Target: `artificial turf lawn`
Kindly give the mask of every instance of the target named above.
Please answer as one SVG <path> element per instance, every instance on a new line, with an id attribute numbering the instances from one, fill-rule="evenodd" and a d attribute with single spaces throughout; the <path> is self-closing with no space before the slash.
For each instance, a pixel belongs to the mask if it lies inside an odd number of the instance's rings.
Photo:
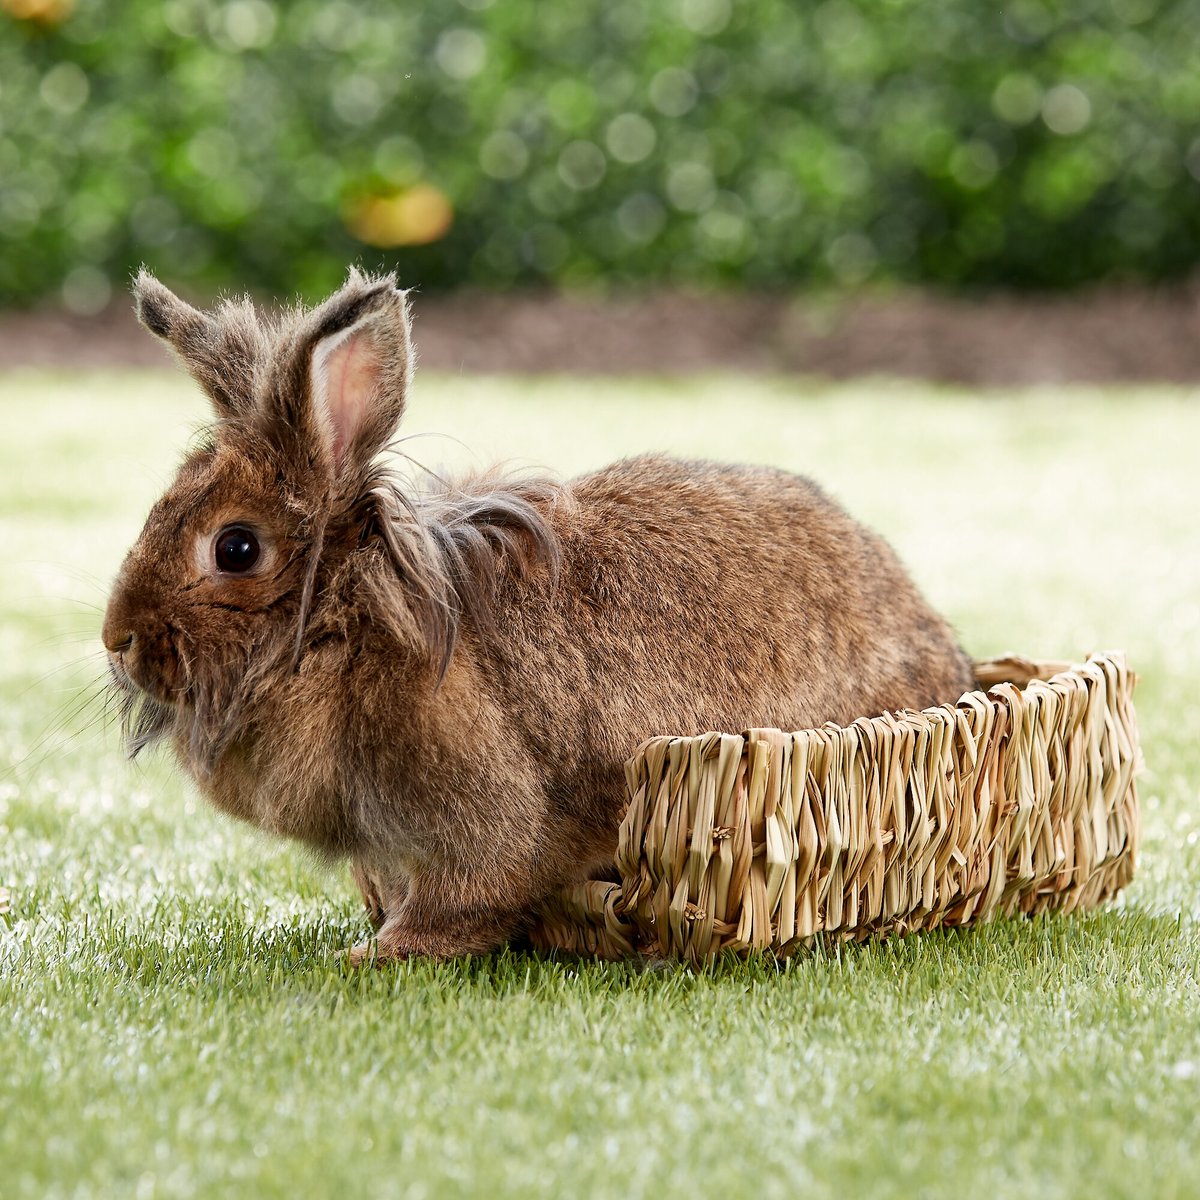
<path id="1" fill-rule="evenodd" d="M 129 765 L 99 718 L 97 637 L 106 584 L 205 407 L 181 376 L 0 374 L 0 886 L 11 889 L 13 930 L 0 930 L 0 1197 L 173 1196 L 671 1196 L 1164 1196 L 1200 1194 L 1200 720 L 1200 543 L 1199 407 L 1181 391 L 1054 389 L 994 396 L 880 383 L 830 387 L 787 381 L 614 382 L 420 378 L 406 429 L 446 431 L 491 458 L 546 464 L 567 473 L 648 448 L 782 465 L 812 474 L 894 542 L 933 601 L 951 615 L 970 652 L 1072 656 L 1122 646 L 1144 679 L 1138 695 L 1148 770 L 1142 781 L 1145 833 L 1139 874 L 1120 906 L 1093 916 L 1012 922 L 873 945 L 819 947 L 787 964 L 723 961 L 704 972 L 579 963 L 508 954 L 468 963 L 346 972 L 335 954 L 366 931 L 348 879 L 207 810 L 157 757 Z M 468 458 L 452 440 L 418 438 L 406 447 L 429 465 Z"/>

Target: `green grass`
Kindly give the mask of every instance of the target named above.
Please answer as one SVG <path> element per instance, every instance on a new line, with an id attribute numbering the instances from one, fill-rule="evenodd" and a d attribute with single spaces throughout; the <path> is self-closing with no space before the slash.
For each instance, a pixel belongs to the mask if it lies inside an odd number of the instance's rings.
<path id="1" fill-rule="evenodd" d="M 181 378 L 147 375 L 0 375 L 0 885 L 11 888 L 13 929 L 0 928 L 0 1196 L 521 1196 L 1184 1196 L 1200 1188 L 1200 739 L 1200 553 L 1194 527 L 1200 507 L 1200 406 L 1182 392 L 1059 389 L 991 396 L 883 384 L 835 387 L 722 378 L 679 384 L 421 378 L 408 429 L 445 431 L 488 453 L 573 471 L 646 448 L 777 463 L 814 474 L 894 542 L 973 651 L 1065 655 L 1123 646 L 1144 678 L 1138 697 L 1149 769 L 1142 783 L 1146 832 L 1139 876 L 1119 906 L 1092 916 L 1007 923 L 868 946 L 817 949 L 788 964 L 722 962 L 704 972 L 545 960 L 509 954 L 483 961 L 345 973 L 334 954 L 365 931 L 348 879 L 211 812 L 159 761 L 127 765 L 87 689 L 101 671 L 96 639 L 106 584 L 204 407 Z M 453 440 L 419 440 L 413 452 L 433 464 L 467 456 Z"/>

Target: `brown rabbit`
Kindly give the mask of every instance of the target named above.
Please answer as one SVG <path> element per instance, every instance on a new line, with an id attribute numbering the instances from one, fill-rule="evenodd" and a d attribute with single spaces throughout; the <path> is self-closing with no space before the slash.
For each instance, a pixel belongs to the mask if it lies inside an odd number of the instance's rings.
<path id="1" fill-rule="evenodd" d="M 122 566 L 103 625 L 131 752 L 163 736 L 204 794 L 224 811 L 334 857 L 348 857 L 377 927 L 379 958 L 488 952 L 519 932 L 539 900 L 567 884 L 611 872 L 623 802 L 622 762 L 646 736 L 765 726 L 796 728 L 956 699 L 974 681 L 949 627 L 921 598 L 892 551 L 805 479 L 779 471 L 642 456 L 565 483 L 487 475 L 417 489 L 376 462 L 402 417 L 413 368 L 406 299 L 393 280 L 352 273 L 344 287 L 319 307 L 268 321 L 244 301 L 198 312 L 143 271 L 134 285 L 139 320 L 174 349 L 214 403 L 218 419 L 208 443 L 189 455 Z"/>

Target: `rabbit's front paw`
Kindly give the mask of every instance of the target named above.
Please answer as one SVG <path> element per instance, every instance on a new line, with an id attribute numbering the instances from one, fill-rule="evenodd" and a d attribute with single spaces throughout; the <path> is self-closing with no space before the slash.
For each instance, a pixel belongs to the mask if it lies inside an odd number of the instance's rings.
<path id="1" fill-rule="evenodd" d="M 520 918 L 514 913 L 480 913 L 476 910 L 468 918 L 448 913 L 439 922 L 415 924 L 398 916 L 386 919 L 375 939 L 356 945 L 346 952 L 346 961 L 351 966 L 374 965 L 416 957 L 444 960 L 462 956 L 487 954 L 503 946 L 517 930 Z"/>
<path id="2" fill-rule="evenodd" d="M 345 952 L 345 960 L 350 967 L 376 966 L 413 957 L 421 957 L 435 959 L 448 959 L 472 952 L 472 948 L 458 943 L 449 938 L 432 936 L 415 936 L 412 931 L 392 930 L 385 923 L 376 937 L 353 946 Z"/>
<path id="3" fill-rule="evenodd" d="M 355 945 L 342 952 L 342 959 L 349 968 L 357 968 L 365 966 L 377 965 L 381 960 L 378 953 L 378 944 L 375 938 Z"/>

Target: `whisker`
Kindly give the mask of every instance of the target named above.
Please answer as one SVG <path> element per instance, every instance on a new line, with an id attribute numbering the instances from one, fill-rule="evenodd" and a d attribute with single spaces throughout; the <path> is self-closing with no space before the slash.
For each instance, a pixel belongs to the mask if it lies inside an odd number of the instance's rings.
<path id="1" fill-rule="evenodd" d="M 30 644 L 33 648 L 39 649 L 70 644 L 95 643 L 97 639 L 97 632 L 93 627 L 82 630 L 67 630 L 48 635 Z"/>
<path id="2" fill-rule="evenodd" d="M 16 693 L 16 699 L 23 699 L 31 693 L 38 690 L 50 680 L 67 672 L 80 670 L 90 664 L 94 664 L 103 658 L 102 652 L 89 652 L 88 654 L 74 658 L 48 669 L 36 677 Z"/>
<path id="3" fill-rule="evenodd" d="M 93 588 L 103 596 L 107 595 L 108 583 L 81 568 L 65 564 L 60 561 L 32 559 L 24 559 L 12 564 L 13 567 L 33 567 L 50 569 L 57 575 L 65 575 L 77 582 Z"/>
<path id="4" fill-rule="evenodd" d="M 64 733 L 67 741 L 76 739 L 92 729 L 100 718 L 110 722 L 107 695 L 112 686 L 105 674 L 101 674 L 81 687 L 72 703 L 65 705 L 42 731 L 26 753 L 11 763 L 0 775 L 17 777 L 24 771 L 40 768 L 55 750 L 61 749 Z M 95 709 L 99 702 L 102 706 L 97 717 L 92 717 L 81 725 L 78 720 L 82 714 Z"/>

